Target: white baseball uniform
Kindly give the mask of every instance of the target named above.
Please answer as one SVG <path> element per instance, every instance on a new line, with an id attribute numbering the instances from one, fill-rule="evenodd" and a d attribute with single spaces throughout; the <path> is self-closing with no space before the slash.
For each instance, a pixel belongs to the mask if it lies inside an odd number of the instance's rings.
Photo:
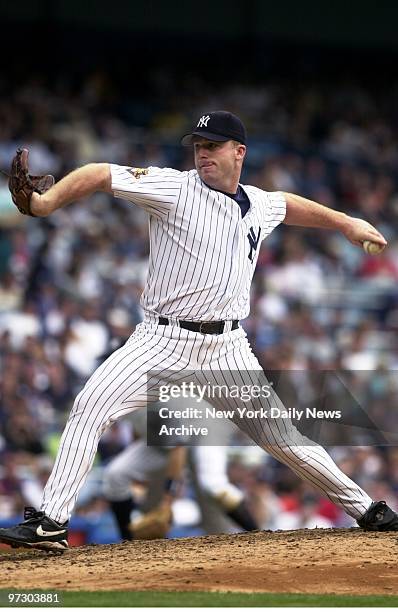
<path id="1" fill-rule="evenodd" d="M 211 372 L 233 372 L 252 377 L 252 373 L 261 369 L 242 328 L 233 329 L 232 321 L 248 316 L 250 288 L 261 242 L 284 220 L 286 204 L 282 193 L 264 191 L 252 186 L 242 186 L 250 201 L 250 208 L 243 218 L 239 204 L 229 196 L 206 186 L 195 170 L 182 172 L 172 169 L 151 168 L 144 170 L 111 165 L 112 187 L 115 196 L 129 200 L 149 212 L 150 242 L 149 272 L 141 303 L 145 316 L 125 345 L 112 354 L 93 374 L 77 397 L 62 437 L 55 465 L 45 489 L 41 509 L 54 520 L 62 522 L 69 518 L 81 487 L 93 462 L 100 436 L 113 421 L 157 398 L 156 377 L 147 376 L 147 372 L 162 371 L 171 380 L 180 380 L 184 372 L 192 372 L 197 382 L 204 383 Z M 357 520 L 365 513 L 372 501 L 364 491 L 341 472 L 323 448 L 312 444 L 295 429 L 289 421 L 256 419 L 240 419 L 237 423 L 256 443 L 287 465 Z M 226 321 L 223 333 L 215 335 L 190 331 L 179 326 L 179 319 L 190 321 Z M 262 403 L 282 406 L 280 399 L 274 394 Z M 218 399 L 216 406 L 228 409 L 230 403 Z M 159 316 L 169 318 L 169 325 L 160 324 Z"/>

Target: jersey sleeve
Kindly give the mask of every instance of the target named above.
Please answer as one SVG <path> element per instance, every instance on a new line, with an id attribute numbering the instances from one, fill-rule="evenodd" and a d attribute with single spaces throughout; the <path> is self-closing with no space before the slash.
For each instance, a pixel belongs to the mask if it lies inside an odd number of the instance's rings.
<path id="1" fill-rule="evenodd" d="M 146 210 L 151 215 L 161 218 L 167 215 L 170 210 L 176 205 L 180 191 L 183 178 L 183 173 L 173 169 L 152 167 L 144 168 L 140 168 L 110 164 L 112 183 L 112 189 L 114 196 L 120 198 L 130 201 Z"/>
<path id="2" fill-rule="evenodd" d="M 284 221 L 286 214 L 286 201 L 283 192 L 279 191 L 273 192 L 264 192 L 266 199 L 266 203 L 263 228 L 266 235 L 272 232 L 278 225 Z"/>

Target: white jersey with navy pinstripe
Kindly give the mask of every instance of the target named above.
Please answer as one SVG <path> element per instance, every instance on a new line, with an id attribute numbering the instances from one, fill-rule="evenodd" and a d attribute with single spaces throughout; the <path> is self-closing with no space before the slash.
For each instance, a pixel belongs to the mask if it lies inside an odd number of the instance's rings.
<path id="1" fill-rule="evenodd" d="M 232 320 L 246 317 L 249 311 L 249 291 L 261 241 L 285 218 L 285 202 L 282 193 L 268 193 L 251 186 L 243 186 L 251 206 L 243 219 L 239 205 L 230 197 L 209 188 L 201 181 L 196 171 L 180 172 L 170 169 L 151 168 L 144 170 L 112 165 L 112 190 L 115 195 L 131 201 L 149 211 L 151 255 L 148 279 L 142 299 L 145 316 L 126 343 L 99 366 L 77 397 L 64 431 L 54 467 L 43 494 L 42 511 L 61 524 L 70 516 L 81 488 L 93 463 L 100 436 L 114 421 L 158 399 L 158 373 L 167 381 L 179 383 L 190 372 L 195 384 L 220 383 L 218 376 L 238 386 L 248 380 L 256 384 L 261 367 L 252 351 L 243 327 L 225 329 L 219 334 L 194 332 L 181 327 L 174 319 L 197 320 Z M 247 418 L 239 419 L 238 426 L 260 446 L 281 461 L 356 519 L 363 515 L 372 502 L 371 498 L 339 469 L 323 448 L 308 441 L 288 419 Z M 284 406 L 274 390 L 269 398 L 252 398 L 246 407 L 257 415 L 256 407 Z M 211 404 L 222 411 L 231 408 L 231 398 L 212 398 Z M 170 319 L 168 326 L 159 321 L 158 313 Z"/>
<path id="2" fill-rule="evenodd" d="M 165 316 L 194 321 L 231 320 L 248 317 L 250 306 L 250 288 L 261 242 L 284 220 L 286 209 L 285 199 L 281 192 L 267 192 L 252 186 L 241 185 L 250 200 L 250 209 L 243 218 L 239 204 L 229 196 L 208 187 L 200 178 L 196 170 L 181 172 L 173 169 L 149 167 L 144 174 L 136 169 L 123 166 L 111 165 L 112 187 L 115 196 L 128 200 L 145 209 L 150 214 L 150 256 L 148 277 L 140 304 L 145 310 Z"/>

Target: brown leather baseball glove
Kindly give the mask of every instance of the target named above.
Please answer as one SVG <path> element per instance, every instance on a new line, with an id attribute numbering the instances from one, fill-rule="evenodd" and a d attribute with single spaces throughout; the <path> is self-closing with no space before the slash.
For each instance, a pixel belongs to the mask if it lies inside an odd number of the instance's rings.
<path id="1" fill-rule="evenodd" d="M 163 504 L 161 504 L 153 510 L 136 519 L 130 524 L 129 528 L 134 539 L 140 539 L 147 540 L 163 538 L 167 535 L 172 523 L 172 512 L 170 506 Z"/>
<path id="2" fill-rule="evenodd" d="M 55 183 L 53 175 L 45 175 L 35 176 L 29 174 L 28 161 L 29 152 L 27 149 L 19 148 L 16 153 L 12 161 L 11 169 L 8 186 L 14 203 L 22 214 L 35 216 L 31 211 L 30 203 L 33 191 L 41 194 L 47 191 Z"/>

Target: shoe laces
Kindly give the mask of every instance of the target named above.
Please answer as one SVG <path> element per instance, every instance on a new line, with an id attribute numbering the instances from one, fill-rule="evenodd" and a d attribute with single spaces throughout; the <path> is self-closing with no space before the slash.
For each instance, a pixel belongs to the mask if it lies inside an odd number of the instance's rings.
<path id="1" fill-rule="evenodd" d="M 375 520 L 380 521 L 383 519 L 386 509 L 387 505 L 385 501 L 379 501 L 374 507 L 371 512 L 372 516 L 372 520 Z"/>
<path id="2" fill-rule="evenodd" d="M 40 511 L 36 511 L 36 509 L 32 507 L 25 507 L 24 512 L 24 521 L 28 521 L 28 520 L 41 518 L 44 514 L 44 513 Z"/>
<path id="3" fill-rule="evenodd" d="M 32 507 L 25 507 L 24 512 L 24 522 L 46 518 L 50 523 L 52 523 L 58 527 L 63 527 L 67 528 L 70 521 L 66 521 L 62 524 L 55 521 L 49 517 L 42 511 L 38 511 Z"/>

